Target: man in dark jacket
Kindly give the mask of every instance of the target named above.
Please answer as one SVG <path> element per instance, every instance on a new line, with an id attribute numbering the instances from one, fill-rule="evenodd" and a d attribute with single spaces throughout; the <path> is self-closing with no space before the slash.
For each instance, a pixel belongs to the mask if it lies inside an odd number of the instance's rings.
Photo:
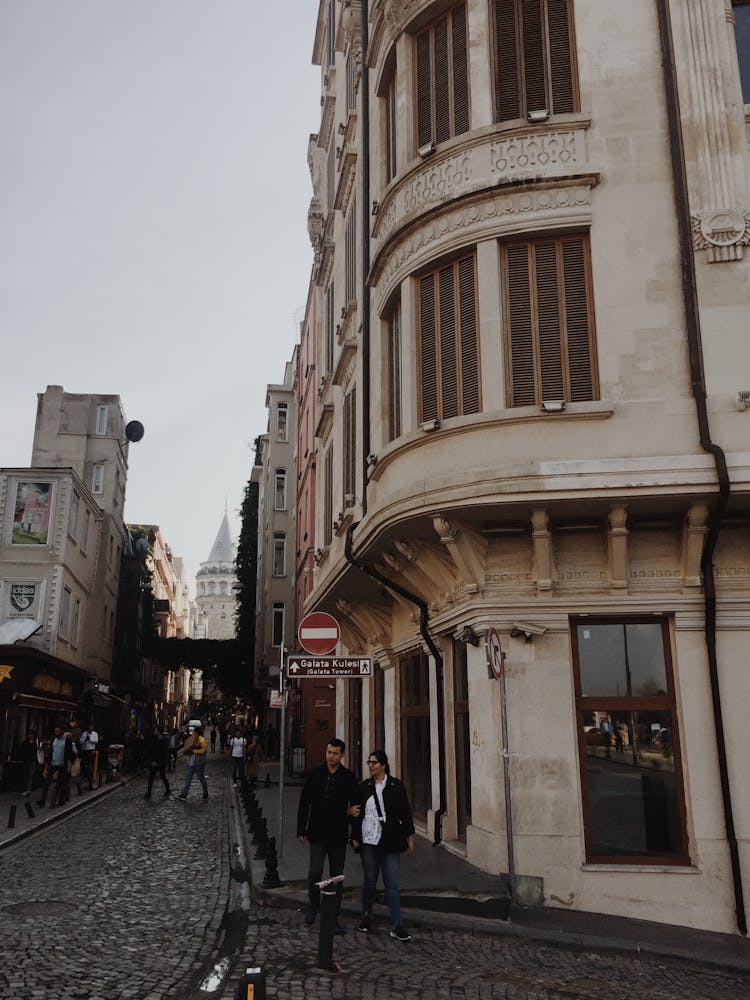
<path id="1" fill-rule="evenodd" d="M 343 875 L 350 818 L 359 814 L 359 798 L 358 783 L 354 773 L 341 764 L 346 744 L 339 738 L 330 741 L 326 748 L 326 762 L 310 771 L 300 796 L 297 821 L 297 834 L 299 842 L 309 842 L 309 861 L 308 884 L 309 904 L 305 912 L 305 921 L 309 926 L 313 923 L 320 906 L 320 892 L 316 885 L 322 878 L 324 863 L 327 855 L 330 876 Z M 336 933 L 345 933 L 337 919 Z"/>
<path id="2" fill-rule="evenodd" d="M 165 788 L 164 797 L 170 797 L 170 787 L 166 775 L 169 764 L 169 736 L 167 732 L 161 733 L 155 729 L 149 738 L 148 751 L 149 775 L 147 789 L 144 797 L 150 799 L 155 778 L 158 774 Z"/>

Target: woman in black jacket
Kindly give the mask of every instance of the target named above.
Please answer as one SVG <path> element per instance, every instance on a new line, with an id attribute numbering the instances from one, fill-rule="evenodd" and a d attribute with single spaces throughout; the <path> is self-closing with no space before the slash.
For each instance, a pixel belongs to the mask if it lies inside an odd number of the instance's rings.
<path id="1" fill-rule="evenodd" d="M 401 853 L 412 856 L 414 848 L 414 828 L 410 806 L 404 785 L 390 774 L 387 755 L 382 749 L 371 752 L 367 761 L 370 777 L 360 784 L 361 807 L 353 829 L 352 843 L 359 850 L 363 868 L 362 919 L 356 930 L 365 933 L 370 932 L 372 911 L 378 875 L 382 872 L 386 901 L 392 922 L 391 937 L 403 942 L 411 940 L 411 936 L 402 925 L 400 909 L 399 872 Z"/>

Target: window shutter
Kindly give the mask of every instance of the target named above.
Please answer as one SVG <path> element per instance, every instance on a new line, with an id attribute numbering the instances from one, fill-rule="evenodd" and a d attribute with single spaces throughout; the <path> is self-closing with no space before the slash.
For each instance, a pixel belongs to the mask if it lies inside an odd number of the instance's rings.
<path id="1" fill-rule="evenodd" d="M 444 18 L 437 22 L 434 28 L 434 90 L 435 142 L 440 143 L 451 137 L 450 105 L 448 42 L 448 19 Z"/>
<path id="2" fill-rule="evenodd" d="M 417 36 L 417 121 L 418 147 L 428 146 L 432 141 L 432 78 L 431 55 L 431 31 L 427 29 Z"/>
<path id="3" fill-rule="evenodd" d="M 526 99 L 526 112 L 543 109 L 549 109 L 545 89 L 545 50 L 541 7 L 544 0 L 523 0 L 522 18 L 523 28 L 523 47 Z"/>
<path id="4" fill-rule="evenodd" d="M 532 309 L 529 273 L 529 248 L 525 245 L 514 245 L 506 248 L 504 255 L 506 278 L 506 299 L 508 304 L 509 336 L 511 357 L 509 367 L 511 385 L 510 406 L 532 405 L 536 401 L 534 348 L 531 315 Z"/>
<path id="5" fill-rule="evenodd" d="M 468 75 L 467 35 L 466 28 L 466 7 L 462 5 L 455 8 L 452 15 L 452 58 L 453 80 L 453 102 L 454 112 L 453 135 L 459 135 L 468 131 L 470 126 Z"/>
<path id="6" fill-rule="evenodd" d="M 539 347 L 539 360 L 541 372 L 541 400 L 561 399 L 566 398 L 563 383 L 563 366 L 561 337 L 562 329 L 561 325 L 560 304 L 558 297 L 561 283 L 558 279 L 557 256 L 555 242 L 540 242 L 534 248 L 536 298 Z"/>
<path id="7" fill-rule="evenodd" d="M 595 371 L 594 358 L 593 325 L 588 295 L 587 261 L 584 242 L 580 238 L 562 241 L 563 257 L 568 362 L 571 401 L 593 399 L 598 389 L 593 377 Z"/>
<path id="8" fill-rule="evenodd" d="M 323 512 L 324 524 L 324 543 L 327 547 L 332 542 L 333 500 L 333 446 L 331 445 L 325 454 L 324 467 L 324 508 Z"/>
<path id="9" fill-rule="evenodd" d="M 480 412 L 479 351 L 476 306 L 475 260 L 473 256 L 461 260 L 458 265 L 458 290 L 460 333 L 460 363 L 462 398 L 461 413 L 466 414 Z"/>
<path id="10" fill-rule="evenodd" d="M 439 288 L 439 334 L 440 346 L 439 391 L 440 398 L 439 417 L 446 418 L 456 416 L 459 412 L 459 393 L 456 342 L 455 287 L 454 265 L 441 269 L 438 276 Z"/>
<path id="11" fill-rule="evenodd" d="M 401 307 L 399 302 L 395 307 L 390 318 L 389 327 L 389 405 L 388 417 L 389 440 L 393 441 L 401 435 L 401 336 L 400 327 Z"/>
<path id="12" fill-rule="evenodd" d="M 437 341 L 435 299 L 435 276 L 431 273 L 420 280 L 419 319 L 421 388 L 421 421 L 437 419 L 438 413 L 437 386 L 437 360 L 436 353 Z"/>
<path id="13" fill-rule="evenodd" d="M 496 0 L 495 5 L 496 78 L 495 82 L 497 113 L 498 121 L 511 120 L 521 116 L 521 101 L 518 66 L 518 46 L 515 4 L 515 0 Z"/>
<path id="14" fill-rule="evenodd" d="M 550 65 L 552 96 L 552 111 L 557 114 L 576 111 L 573 88 L 573 72 L 571 54 L 571 41 L 569 7 L 569 0 L 547 0 Z"/>

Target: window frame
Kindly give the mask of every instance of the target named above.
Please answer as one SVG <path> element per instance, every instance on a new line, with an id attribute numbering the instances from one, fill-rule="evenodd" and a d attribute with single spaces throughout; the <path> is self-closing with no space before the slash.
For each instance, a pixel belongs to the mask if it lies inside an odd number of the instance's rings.
<path id="1" fill-rule="evenodd" d="M 402 356 L 403 352 L 402 329 L 402 311 L 400 295 L 394 303 L 386 320 L 387 338 L 386 344 L 388 400 L 387 421 L 388 441 L 393 442 L 403 434 L 403 411 Z"/>
<path id="2" fill-rule="evenodd" d="M 288 493 L 288 476 L 286 468 L 275 468 L 274 477 L 274 510 L 281 511 L 287 510 Z"/>
<path id="3" fill-rule="evenodd" d="M 429 659 L 422 649 L 407 653 L 399 658 L 399 678 L 400 712 L 399 729 L 402 762 L 401 779 L 406 787 L 414 815 L 425 821 L 432 804 Z M 420 723 L 418 745 L 413 746 L 409 731 L 409 722 L 414 718 Z M 416 793 L 416 778 L 421 779 L 425 794 L 425 807 L 423 811 Z M 418 766 L 418 777 L 412 769 Z"/>
<path id="4" fill-rule="evenodd" d="M 276 403 L 276 435 L 279 442 L 288 442 L 288 404 L 284 401 Z"/>
<path id="5" fill-rule="evenodd" d="M 414 141 L 417 154 L 424 155 L 440 144 L 465 134 L 471 130 L 470 60 L 469 51 L 468 8 L 467 0 L 461 0 L 441 12 L 434 20 L 415 31 L 413 37 L 414 91 Z M 444 21 L 446 25 L 446 76 L 444 80 L 436 77 L 436 35 Z M 454 31 L 455 15 L 458 10 L 463 11 L 463 67 L 457 67 Z M 438 92 L 444 90 L 447 95 L 447 134 L 441 134 L 441 124 L 438 120 L 439 109 L 446 106 Z M 427 40 L 428 49 L 427 53 L 429 82 L 426 92 L 423 88 L 424 75 L 421 71 L 424 56 L 423 39 Z M 429 139 L 426 133 L 426 111 L 429 111 Z M 457 80 L 458 69 L 463 69 L 463 80 Z M 465 115 L 465 119 L 457 123 L 457 116 Z M 463 83 L 463 94 L 456 91 Z M 459 97 L 462 103 L 460 108 L 456 107 Z"/>
<path id="6" fill-rule="evenodd" d="M 107 436 L 108 405 L 97 405 L 96 424 L 96 436 Z"/>
<path id="7" fill-rule="evenodd" d="M 555 232 L 500 241 L 500 277 L 504 336 L 503 340 L 506 404 L 510 408 L 521 406 L 541 406 L 546 400 L 561 399 L 566 402 L 595 401 L 600 397 L 590 238 L 588 232 Z M 539 246 L 554 244 L 557 302 L 557 315 L 560 322 L 559 336 L 562 394 L 545 393 L 544 370 L 550 359 L 545 360 L 542 340 L 550 336 L 544 324 L 540 322 L 538 272 L 537 267 Z M 513 319 L 513 302 L 523 290 L 511 280 L 513 268 L 509 265 L 509 252 L 521 248 L 526 248 L 527 268 L 524 276 L 527 280 L 530 307 L 521 302 L 521 314 L 529 316 L 529 331 L 531 358 L 530 365 L 533 382 L 533 401 L 526 398 L 516 401 L 520 391 L 516 383 L 516 369 L 521 367 L 521 358 L 514 359 L 516 329 Z M 591 393 L 584 394 L 574 393 L 571 387 L 571 374 L 575 366 L 571 365 L 568 302 L 575 295 L 585 302 L 587 329 L 588 372 Z M 583 288 L 565 284 L 564 244 L 581 241 Z"/>
<path id="8" fill-rule="evenodd" d="M 547 118 L 541 117 L 541 124 L 555 114 L 574 113 L 580 111 L 580 96 L 575 25 L 571 0 L 494 0 L 491 14 L 492 28 L 493 111 L 495 123 L 505 123 L 515 121 L 535 121 L 529 116 L 534 112 L 547 111 Z M 550 32 L 549 4 L 560 1 L 566 5 L 568 44 L 568 67 L 570 88 L 569 107 L 555 110 L 555 84 L 554 75 L 558 72 L 550 44 L 554 32 Z M 514 32 L 506 31 L 502 37 L 512 39 L 510 56 L 515 62 L 515 81 L 517 89 L 518 114 L 513 116 L 502 114 L 501 103 L 500 46 L 498 24 L 498 8 L 502 3 L 514 5 L 514 11 L 506 16 L 514 22 Z M 529 108 L 528 103 L 528 89 L 529 75 L 526 70 L 527 64 L 538 67 L 539 59 L 530 58 L 529 48 L 531 43 L 526 44 L 525 29 L 526 25 L 525 10 L 538 3 L 540 42 L 543 58 L 542 68 L 545 108 Z"/>
<path id="9" fill-rule="evenodd" d="M 586 859 L 587 864 L 624 865 L 689 866 L 690 861 L 684 774 L 671 641 L 671 624 L 669 616 L 620 615 L 570 616 L 571 660 L 574 680 L 576 735 L 579 758 L 580 785 Z M 594 853 L 592 839 L 591 807 L 589 797 L 586 762 L 587 758 L 584 726 L 587 713 L 602 710 L 615 713 L 636 712 L 668 713 L 671 717 L 674 775 L 680 831 L 678 850 L 670 854 L 620 854 L 606 855 Z M 661 624 L 662 643 L 667 691 L 664 695 L 637 696 L 581 695 L 581 673 L 578 642 L 578 628 L 587 625 L 632 625 Z"/>
<path id="10" fill-rule="evenodd" d="M 104 492 L 104 465 L 99 463 L 92 464 L 92 494 L 96 496 L 101 496 Z"/>
<path id="11" fill-rule="evenodd" d="M 286 576 L 286 534 L 283 532 L 274 532 L 272 564 L 272 576 L 277 577 L 282 577 Z"/>

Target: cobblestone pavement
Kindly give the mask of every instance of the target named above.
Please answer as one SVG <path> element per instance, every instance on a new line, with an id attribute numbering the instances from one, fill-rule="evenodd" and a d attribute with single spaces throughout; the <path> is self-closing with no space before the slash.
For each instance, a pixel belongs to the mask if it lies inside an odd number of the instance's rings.
<path id="1" fill-rule="evenodd" d="M 601 952 L 567 950 L 516 937 L 490 937 L 453 930 L 414 927 L 414 941 L 404 945 L 389 938 L 385 918 L 368 937 L 353 932 L 354 918 L 347 914 L 348 935 L 335 939 L 335 959 L 341 971 L 333 974 L 317 969 L 317 926 L 307 929 L 298 910 L 252 904 L 247 929 L 241 914 L 225 919 L 228 901 L 239 897 L 230 888 L 230 864 L 234 830 L 225 770 L 217 760 L 209 772 L 211 799 L 205 804 L 195 783 L 188 803 L 162 800 L 156 785 L 152 801 L 143 800 L 144 780 L 137 780 L 0 853 L 0 910 L 2 933 L 0 1000 L 207 1000 L 235 1000 L 240 973 L 248 966 L 261 966 L 266 974 L 267 1000 L 436 1000 L 632 1000 L 750 1000 L 750 984 L 742 974 L 688 962 L 664 961 Z M 229 960 L 229 977 L 212 992 L 199 988 L 221 956 Z"/>
<path id="2" fill-rule="evenodd" d="M 240 975 L 245 967 L 261 967 L 265 973 L 268 1000 L 328 1000 L 333 997 L 348 1000 L 573 1000 L 736 1000 L 750 996 L 750 984 L 742 974 L 684 962 L 641 959 L 610 953 L 578 952 L 523 940 L 472 935 L 457 931 L 414 929 L 414 940 L 404 945 L 390 938 L 386 919 L 370 936 L 353 933 L 354 919 L 347 919 L 348 935 L 334 939 L 334 958 L 341 971 L 332 974 L 317 969 L 317 925 L 310 931 L 304 926 L 300 912 L 268 907 L 253 913 L 242 960 L 225 988 L 222 1000 L 234 1000 Z"/>
<path id="3" fill-rule="evenodd" d="M 229 876 L 228 853 L 229 838 L 226 781 L 223 762 L 206 767 L 211 796 L 206 803 L 195 779 L 187 802 L 164 799 L 157 779 L 152 800 L 144 800 L 145 780 L 141 778 L 0 853 L 0 911 L 2 934 L 0 997 L 4 1000 L 167 1000 L 188 998 L 215 953 L 218 933 L 227 902 Z M 174 791 L 180 788 L 182 768 L 169 777 Z"/>

